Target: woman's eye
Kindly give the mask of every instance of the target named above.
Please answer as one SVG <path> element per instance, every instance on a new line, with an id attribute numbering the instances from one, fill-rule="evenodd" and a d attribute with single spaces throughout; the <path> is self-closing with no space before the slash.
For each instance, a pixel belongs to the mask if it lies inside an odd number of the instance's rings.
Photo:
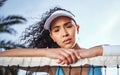
<path id="1" fill-rule="evenodd" d="M 58 32 L 59 30 L 60 29 L 55 29 L 54 32 Z"/>
<path id="2" fill-rule="evenodd" d="M 65 27 L 70 28 L 72 27 L 72 25 L 68 25 Z"/>

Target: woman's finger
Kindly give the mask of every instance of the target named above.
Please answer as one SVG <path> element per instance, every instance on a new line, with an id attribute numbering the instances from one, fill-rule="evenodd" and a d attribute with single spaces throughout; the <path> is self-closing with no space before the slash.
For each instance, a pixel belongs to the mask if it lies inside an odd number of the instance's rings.
<path id="1" fill-rule="evenodd" d="M 75 63 L 78 59 L 76 53 L 75 52 L 77 51 L 71 50 L 66 50 L 66 54 L 67 52 L 69 54 L 71 59 L 72 59 L 70 63 L 69 61 L 69 64 Z"/>

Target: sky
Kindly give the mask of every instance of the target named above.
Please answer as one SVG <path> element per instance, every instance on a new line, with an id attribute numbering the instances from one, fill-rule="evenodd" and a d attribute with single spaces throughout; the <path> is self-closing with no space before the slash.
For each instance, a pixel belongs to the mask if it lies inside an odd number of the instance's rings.
<path id="1" fill-rule="evenodd" d="M 106 44 L 115 45 L 119 45 L 120 43 L 120 0 L 70 0 L 72 1 L 68 0 L 9 0 L 2 6 L 4 7 L 0 8 L 0 16 L 16 15 L 20 15 L 26 18 L 27 18 L 28 22 L 27 23 L 13 26 L 14 29 L 17 30 L 18 34 L 11 36 L 6 34 L 2 34 L 0 37 L 2 39 L 11 40 L 16 41 L 19 37 L 26 27 L 28 27 L 33 24 L 36 23 L 37 20 L 38 22 L 42 14 L 51 8 L 58 6 L 66 9 L 70 11 L 74 14 L 75 14 L 76 20 L 78 25 L 80 25 L 80 31 L 78 37 L 78 42 L 80 46 L 85 48 L 89 48 L 96 45 Z M 8 36 L 8 38 L 5 37 Z"/>
<path id="2" fill-rule="evenodd" d="M 26 18 L 27 18 L 28 22 L 27 23 L 14 26 L 12 27 L 15 28 L 17 30 L 18 34 L 16 35 L 10 36 L 8 39 L 15 40 L 19 37 L 24 30 L 25 28 L 39 20 L 42 14 L 51 8 L 58 6 L 66 9 L 70 11 L 74 14 L 75 14 L 77 23 L 78 24 L 80 25 L 80 30 L 78 38 L 78 41 L 81 47 L 88 48 L 96 45 L 103 44 L 111 44 L 113 45 L 120 44 L 120 34 L 119 36 L 120 29 L 119 31 L 120 25 L 120 0 L 75 0 L 71 1 L 67 0 L 64 1 L 60 0 L 8 0 L 0 10 L 0 15 L 4 16 L 11 15 L 20 15 Z M 6 39 L 5 36 L 3 35 L 2 34 L 3 39 Z"/>

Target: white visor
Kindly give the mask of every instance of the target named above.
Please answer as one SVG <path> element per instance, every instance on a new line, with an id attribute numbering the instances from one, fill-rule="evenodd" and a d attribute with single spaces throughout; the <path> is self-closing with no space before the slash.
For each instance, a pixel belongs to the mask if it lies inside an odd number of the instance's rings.
<path id="1" fill-rule="evenodd" d="M 56 11 L 52 14 L 50 16 L 46 21 L 44 27 L 46 30 L 50 30 L 50 25 L 52 21 L 56 18 L 61 16 L 65 16 L 70 18 L 74 20 L 75 20 L 75 16 L 72 14 L 66 11 L 61 10 L 57 10 L 59 11 Z"/>

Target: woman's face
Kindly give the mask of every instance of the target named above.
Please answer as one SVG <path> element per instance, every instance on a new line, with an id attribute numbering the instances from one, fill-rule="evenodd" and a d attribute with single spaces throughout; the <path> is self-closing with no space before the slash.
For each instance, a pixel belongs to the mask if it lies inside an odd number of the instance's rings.
<path id="1" fill-rule="evenodd" d="M 76 42 L 77 33 L 79 29 L 79 26 L 75 25 L 75 22 L 71 19 L 67 17 L 63 16 L 62 16 L 60 17 L 59 17 L 53 20 L 51 24 L 51 28 L 50 35 L 51 37 L 54 41 L 55 42 L 62 48 L 73 48 L 75 46 Z"/>

